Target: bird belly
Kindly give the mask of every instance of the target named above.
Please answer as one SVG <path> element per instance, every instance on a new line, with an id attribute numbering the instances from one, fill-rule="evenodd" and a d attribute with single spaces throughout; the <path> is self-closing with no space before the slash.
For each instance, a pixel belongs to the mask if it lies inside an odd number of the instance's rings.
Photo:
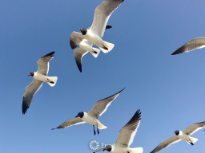
<path id="1" fill-rule="evenodd" d="M 84 113 L 84 117 L 82 118 L 84 122 L 85 121 L 87 123 L 88 123 L 95 126 L 97 125 L 97 119 L 94 118 L 90 116 L 86 113 Z"/>
<path id="2" fill-rule="evenodd" d="M 41 74 L 35 73 L 33 77 L 35 79 L 41 81 L 46 81 L 47 80 L 47 76 Z"/>
<path id="3" fill-rule="evenodd" d="M 91 43 L 99 47 L 102 47 L 103 46 L 103 42 L 101 38 L 98 36 L 89 31 L 88 31 L 86 35 L 83 36 Z"/>
<path id="4" fill-rule="evenodd" d="M 87 51 L 91 52 L 92 50 L 92 46 L 91 46 L 87 44 L 82 41 L 79 45 L 80 47 L 81 48 Z"/>
<path id="5" fill-rule="evenodd" d="M 113 153 L 127 153 L 128 149 L 127 147 L 118 147 L 116 145 L 112 152 Z M 110 153 L 111 153 L 111 152 L 110 151 Z"/>
<path id="6" fill-rule="evenodd" d="M 190 141 L 189 136 L 185 134 L 180 134 L 182 135 L 178 135 L 179 138 L 185 140 L 186 141 Z"/>

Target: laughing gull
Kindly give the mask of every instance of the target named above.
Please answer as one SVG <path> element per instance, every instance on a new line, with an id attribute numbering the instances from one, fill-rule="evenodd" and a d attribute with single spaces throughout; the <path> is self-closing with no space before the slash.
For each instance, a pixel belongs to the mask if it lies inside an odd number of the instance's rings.
<path id="1" fill-rule="evenodd" d="M 47 76 L 49 69 L 49 62 L 53 57 L 55 52 L 53 51 L 49 53 L 42 57 L 37 61 L 38 65 L 38 69 L 37 72 L 31 72 L 27 75 L 33 77 L 33 81 L 26 87 L 23 97 L 22 109 L 22 113 L 25 114 L 27 110 L 30 106 L 32 99 L 34 95 L 41 87 L 43 83 L 43 82 L 47 82 L 51 87 L 55 86 L 56 83 L 58 78 L 56 76 L 54 77 L 49 77 Z"/>
<path id="2" fill-rule="evenodd" d="M 102 40 L 107 23 L 113 11 L 117 9 L 119 6 L 124 0 L 106 0 L 98 6 L 95 10 L 94 19 L 92 24 L 90 28 L 89 29 L 81 28 L 80 30 L 85 39 L 87 39 L 90 43 L 95 45 L 99 47 L 104 53 L 106 53 L 112 50 L 114 46 L 115 45 L 108 42 Z"/>
<path id="3" fill-rule="evenodd" d="M 151 153 L 154 153 L 159 151 L 170 146 L 171 145 L 178 142 L 182 140 L 184 140 L 189 144 L 194 145 L 194 143 L 199 139 L 195 138 L 189 136 L 193 134 L 196 132 L 201 129 L 205 126 L 205 120 L 204 122 L 200 122 L 200 123 L 193 124 L 187 128 L 185 130 L 181 131 L 176 130 L 175 133 L 175 135 L 159 144 Z"/>
<path id="4" fill-rule="evenodd" d="M 96 58 L 97 58 L 100 52 L 100 49 L 92 47 L 94 45 L 90 43 L 90 42 L 85 39 L 84 38 L 82 34 L 78 32 L 75 32 L 75 31 L 71 33 L 70 38 L 70 45 L 73 50 L 74 48 L 74 58 L 75 56 L 76 63 L 80 72 L 82 72 L 82 57 L 89 52 Z M 106 29 L 109 29 L 113 27 L 109 25 L 108 25 L 107 24 Z M 77 49 L 75 49 L 77 46 L 81 47 Z"/>
<path id="5" fill-rule="evenodd" d="M 98 119 L 107 109 L 108 107 L 111 103 L 124 89 L 124 87 L 122 90 L 113 95 L 99 101 L 95 103 L 91 110 L 88 113 L 84 112 L 79 112 L 75 118 L 68 120 L 56 128 L 52 128 L 52 130 L 56 129 L 65 128 L 69 127 L 73 125 L 85 123 L 89 123 L 89 124 L 93 125 L 94 135 L 96 134 L 95 129 L 95 125 L 97 128 L 98 135 L 99 133 L 98 127 L 99 129 L 103 129 L 108 128 L 102 124 Z"/>
<path id="6" fill-rule="evenodd" d="M 129 148 L 129 147 L 132 143 L 136 134 L 138 128 L 140 123 L 141 118 L 141 113 L 139 109 L 138 109 L 134 115 L 128 123 L 121 129 L 119 133 L 118 138 L 115 144 L 111 146 L 112 145 L 107 145 L 106 147 L 99 150 L 95 152 L 94 153 L 107 150 L 108 152 L 113 153 L 141 153 L 143 152 L 143 148 L 142 147 L 134 148 Z"/>
<path id="7" fill-rule="evenodd" d="M 173 55 L 185 52 L 189 52 L 195 49 L 197 49 L 204 48 L 205 46 L 205 37 L 200 37 L 196 38 L 188 42 L 182 46 L 170 55 Z"/>

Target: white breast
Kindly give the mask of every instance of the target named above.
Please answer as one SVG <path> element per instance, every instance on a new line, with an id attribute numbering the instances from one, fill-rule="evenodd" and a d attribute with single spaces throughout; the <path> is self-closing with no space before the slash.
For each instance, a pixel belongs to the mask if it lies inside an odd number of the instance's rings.
<path id="1" fill-rule="evenodd" d="M 86 34 L 86 35 L 83 36 L 91 43 L 97 46 L 101 46 L 102 41 L 101 43 L 102 39 L 94 33 L 89 29 Z"/>
<path id="2" fill-rule="evenodd" d="M 180 132 L 178 136 L 179 138 L 185 140 L 185 141 L 189 141 L 189 136 L 185 134 L 181 131 Z"/>
<path id="3" fill-rule="evenodd" d="M 84 111 L 84 115 L 82 119 L 82 120 L 92 125 L 97 126 L 97 122 L 98 120 L 90 116 L 85 112 Z"/>
<path id="4" fill-rule="evenodd" d="M 33 78 L 40 81 L 46 81 L 47 77 L 47 76 L 40 74 L 36 72 L 35 71 Z"/>
<path id="5" fill-rule="evenodd" d="M 112 145 L 112 149 L 110 153 L 127 153 L 128 148 L 126 147 L 115 146 L 113 147 Z"/>
<path id="6" fill-rule="evenodd" d="M 84 49 L 85 50 L 91 52 L 92 50 L 92 46 L 90 44 L 86 43 L 88 41 L 84 39 L 83 38 L 83 42 L 82 40 L 80 44 L 79 43 L 80 48 Z"/>

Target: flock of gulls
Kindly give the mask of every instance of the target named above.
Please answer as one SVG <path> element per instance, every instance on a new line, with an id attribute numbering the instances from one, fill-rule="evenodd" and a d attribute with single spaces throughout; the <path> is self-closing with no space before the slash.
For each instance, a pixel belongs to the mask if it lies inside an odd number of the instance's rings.
<path id="1" fill-rule="evenodd" d="M 80 29 L 81 33 L 75 31 L 71 33 L 70 38 L 70 45 L 73 50 L 74 48 L 74 55 L 79 71 L 82 72 L 82 57 L 89 52 L 96 58 L 97 58 L 101 50 L 106 54 L 114 48 L 114 44 L 107 42 L 102 39 L 105 31 L 105 29 L 109 29 L 113 27 L 107 24 L 110 17 L 114 10 L 115 10 L 121 5 L 124 0 L 106 0 L 98 6 L 95 10 L 94 19 L 92 25 L 88 29 L 82 28 Z M 47 76 L 49 69 L 49 62 L 53 57 L 55 52 L 53 51 L 38 59 L 37 64 L 38 62 L 38 70 L 35 72 L 31 72 L 27 75 L 33 77 L 33 81 L 26 88 L 23 96 L 22 109 L 22 113 L 25 114 L 30 106 L 32 99 L 34 95 L 42 86 L 44 82 L 48 83 L 51 87 L 55 86 L 58 78 L 56 76 L 52 77 Z M 118 96 L 124 89 L 113 95 L 99 101 L 95 103 L 89 112 L 79 112 L 75 118 L 68 120 L 52 130 L 57 129 L 71 127 L 69 126 L 85 123 L 90 123 L 93 127 L 94 135 L 96 134 L 95 127 L 97 128 L 97 132 L 99 135 L 99 129 L 103 129 L 108 128 L 98 120 L 101 115 L 105 112 L 112 101 L 118 97 Z M 96 152 L 104 151 L 106 150 L 111 153 L 143 153 L 143 147 L 135 148 L 128 148 L 132 143 L 140 123 L 141 117 L 141 113 L 139 109 L 138 109 L 128 123 L 120 130 L 117 141 L 114 145 L 108 145 L 104 148 L 102 148 Z M 201 129 L 205 126 L 205 120 L 204 122 L 196 123 L 191 125 L 183 131 L 174 131 L 175 135 L 167 139 L 161 143 L 152 151 L 149 153 L 154 153 L 159 151 L 181 140 L 185 140 L 188 144 L 193 145 L 199 139 L 189 136 Z M 205 37 L 198 37 L 188 42 L 171 54 L 174 55 L 185 52 L 205 47 Z M 100 47 L 98 48 L 91 47 L 94 45 Z M 79 48 L 75 48 L 79 46 Z"/>

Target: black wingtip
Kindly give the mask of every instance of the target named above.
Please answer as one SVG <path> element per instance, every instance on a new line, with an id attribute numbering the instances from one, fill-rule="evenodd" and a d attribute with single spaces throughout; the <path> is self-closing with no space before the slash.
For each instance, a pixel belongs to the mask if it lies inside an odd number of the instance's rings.
<path id="1" fill-rule="evenodd" d="M 44 56 L 44 57 L 47 56 L 52 56 L 53 57 L 55 53 L 55 51 L 53 51 L 49 53 Z"/>
<path id="2" fill-rule="evenodd" d="M 29 108 L 25 101 L 23 101 L 22 106 L 22 114 L 25 115 L 25 113 L 26 113 L 28 108 Z"/>
<path id="3" fill-rule="evenodd" d="M 133 116 L 130 121 L 137 119 L 141 120 L 141 115 L 142 111 L 141 113 L 140 109 L 138 109 Z"/>
<path id="4" fill-rule="evenodd" d="M 118 92 L 119 93 L 120 93 L 126 88 L 124 87 L 123 89 Z"/>
<path id="5" fill-rule="evenodd" d="M 76 63 L 80 72 L 82 73 L 82 64 L 77 62 L 76 60 Z"/>
<path id="6" fill-rule="evenodd" d="M 180 53 L 177 53 L 176 51 L 174 52 L 170 55 L 175 55 Z"/>
<path id="7" fill-rule="evenodd" d="M 107 29 L 111 29 L 113 27 L 111 25 L 107 25 L 106 28 Z"/>

